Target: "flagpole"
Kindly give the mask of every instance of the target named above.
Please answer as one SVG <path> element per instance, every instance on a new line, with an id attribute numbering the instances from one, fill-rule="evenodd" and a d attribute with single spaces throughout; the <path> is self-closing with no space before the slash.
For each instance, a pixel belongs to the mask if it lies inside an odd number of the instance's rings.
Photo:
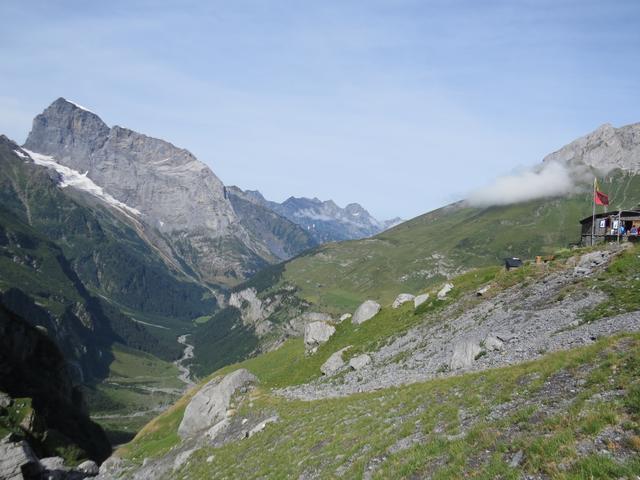
<path id="1" fill-rule="evenodd" d="M 593 201 L 592 220 L 592 225 L 591 246 L 595 245 L 594 244 L 595 226 L 595 221 L 596 205 L 595 201 L 596 193 L 596 179 L 594 176 L 593 188 L 592 203 Z"/>

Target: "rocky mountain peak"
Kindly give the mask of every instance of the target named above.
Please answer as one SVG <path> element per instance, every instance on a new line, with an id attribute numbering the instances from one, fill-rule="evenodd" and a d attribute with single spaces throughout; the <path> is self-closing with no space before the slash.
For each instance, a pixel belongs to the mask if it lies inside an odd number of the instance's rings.
<path id="1" fill-rule="evenodd" d="M 109 127 L 95 114 L 65 99 L 60 97 L 34 119 L 32 129 L 25 144 L 25 148 L 47 154 L 54 151 L 59 152 L 66 150 L 72 150 L 76 156 L 89 156 L 96 145 L 103 143 L 109 133 Z"/>
<path id="2" fill-rule="evenodd" d="M 229 276 L 242 278 L 247 264 L 262 263 L 269 250 L 257 240 L 252 239 L 240 223 L 225 193 L 224 186 L 215 174 L 186 149 L 180 148 L 164 140 L 148 136 L 120 126 L 109 127 L 96 114 L 60 97 L 34 119 L 33 126 L 24 147 L 31 151 L 50 156 L 58 163 L 82 173 L 116 200 L 141 213 L 140 219 L 172 239 L 173 247 L 194 270 L 207 272 L 203 277 L 211 279 Z"/>
<path id="3" fill-rule="evenodd" d="M 542 162 L 559 162 L 570 167 L 590 167 L 605 173 L 615 169 L 634 172 L 640 171 L 640 123 L 633 124 L 617 128 L 607 123 L 602 125 L 592 132 L 579 138 L 555 152 L 545 157 Z"/>

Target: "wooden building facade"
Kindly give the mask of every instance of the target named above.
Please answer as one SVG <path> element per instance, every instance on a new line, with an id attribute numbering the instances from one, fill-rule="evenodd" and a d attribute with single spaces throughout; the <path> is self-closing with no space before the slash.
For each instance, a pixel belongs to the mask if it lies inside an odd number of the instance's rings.
<path id="1" fill-rule="evenodd" d="M 608 241 L 638 241 L 638 236 L 636 229 L 640 230 L 640 210 L 624 210 L 620 211 L 608 212 L 600 213 L 595 215 L 595 226 L 592 230 L 593 219 L 592 215 L 581 220 L 581 245 L 588 246 L 597 243 Z M 593 243 L 592 240 L 592 232 L 593 230 Z"/>

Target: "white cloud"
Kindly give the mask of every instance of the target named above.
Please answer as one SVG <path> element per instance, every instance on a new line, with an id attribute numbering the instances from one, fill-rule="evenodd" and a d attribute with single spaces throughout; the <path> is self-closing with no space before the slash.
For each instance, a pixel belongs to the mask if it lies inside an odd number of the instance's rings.
<path id="1" fill-rule="evenodd" d="M 500 177 L 488 186 L 473 191 L 469 196 L 468 201 L 471 205 L 483 207 L 497 205 L 505 205 L 523 202 L 537 199 L 562 196 L 576 192 L 578 188 L 576 181 L 581 177 L 564 165 L 556 162 L 550 162 L 535 170 L 530 170 L 517 174 Z"/>

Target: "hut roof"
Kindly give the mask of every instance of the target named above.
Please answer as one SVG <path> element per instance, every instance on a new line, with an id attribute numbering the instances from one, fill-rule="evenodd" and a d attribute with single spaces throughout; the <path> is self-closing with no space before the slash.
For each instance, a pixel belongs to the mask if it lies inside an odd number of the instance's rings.
<path id="1" fill-rule="evenodd" d="M 621 210 L 620 213 L 621 218 L 636 217 L 640 217 L 640 211 L 636 210 Z M 611 212 L 602 212 L 595 215 L 595 219 L 606 218 L 612 216 L 616 216 L 618 215 L 618 211 L 613 211 Z M 581 224 L 590 223 L 592 219 L 592 214 L 579 221 Z"/>

